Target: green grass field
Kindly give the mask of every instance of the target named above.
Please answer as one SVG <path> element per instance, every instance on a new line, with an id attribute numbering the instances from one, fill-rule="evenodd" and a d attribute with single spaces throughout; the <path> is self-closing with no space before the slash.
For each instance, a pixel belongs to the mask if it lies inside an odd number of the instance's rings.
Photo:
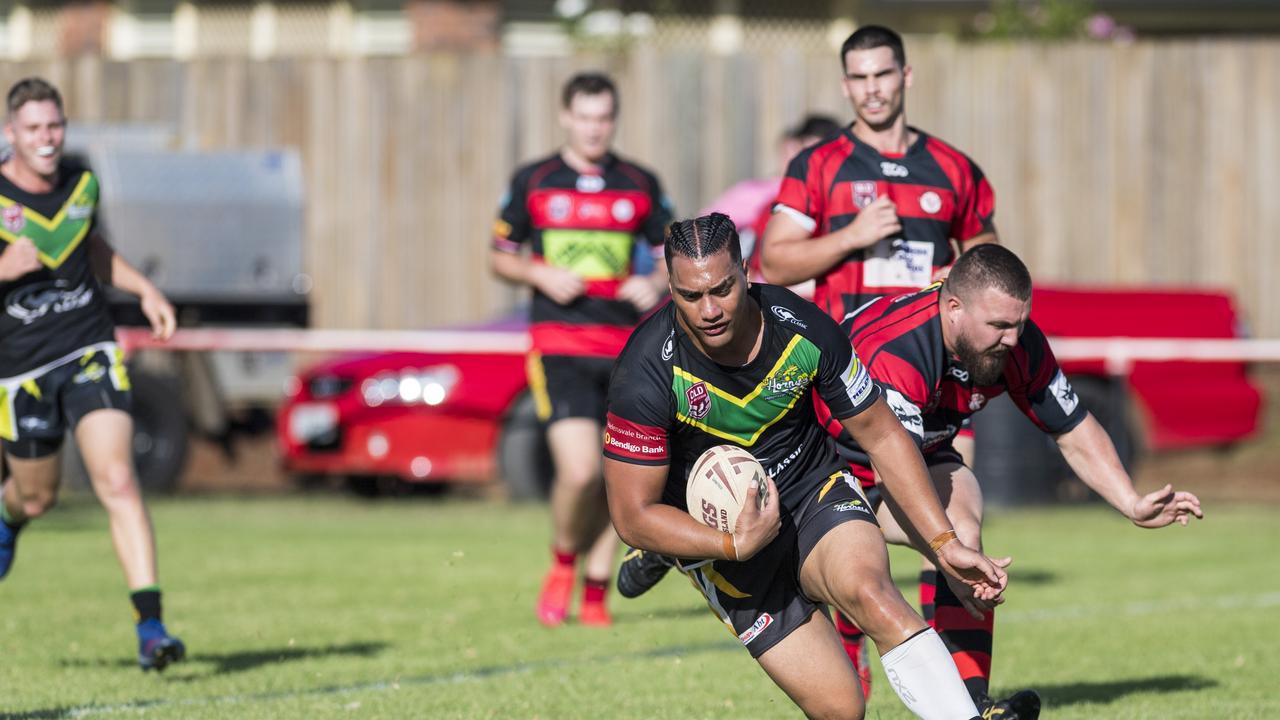
<path id="1" fill-rule="evenodd" d="M 544 508 L 465 501 L 357 501 L 338 498 L 179 499 L 155 503 L 168 627 L 187 642 L 191 657 L 160 676 L 137 671 L 129 603 L 109 543 L 104 514 L 90 499 L 68 503 L 24 533 L 15 570 L 0 586 L 0 717 L 357 718 L 715 718 L 798 717 L 798 713 L 711 615 L 687 581 L 675 576 L 641 600 L 614 602 L 616 625 L 606 630 L 541 628 L 533 619 L 532 606 L 546 558 L 547 524 Z M 1189 528 L 1140 531 L 1099 507 L 993 513 L 986 538 L 991 551 L 1015 554 L 1012 589 L 997 619 L 995 690 L 1036 687 L 1046 699 L 1045 718 L 1280 718 L 1280 583 L 1275 556 L 1280 543 L 1278 507 L 1206 507 L 1208 519 Z M 868 718 L 909 718 L 878 675 Z M 914 599 L 915 557 L 894 552 L 895 573 Z"/>

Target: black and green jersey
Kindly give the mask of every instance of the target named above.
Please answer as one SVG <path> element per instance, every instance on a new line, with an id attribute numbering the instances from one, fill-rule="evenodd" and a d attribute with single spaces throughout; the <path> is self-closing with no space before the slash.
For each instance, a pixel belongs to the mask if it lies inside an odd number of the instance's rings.
<path id="1" fill-rule="evenodd" d="M 785 506 L 795 508 L 811 492 L 813 483 L 844 467 L 831 438 L 815 419 L 812 396 L 815 389 L 839 419 L 852 417 L 874 403 L 880 394 L 837 324 L 809 302 L 783 288 L 756 283 L 747 291 L 764 318 L 763 341 L 755 358 L 743 367 L 726 367 L 708 359 L 678 325 L 674 304 L 666 305 L 637 328 L 618 359 L 610 384 L 604 456 L 627 463 L 670 466 L 663 502 L 684 509 L 687 473 L 699 456 L 712 445 L 727 444 L 745 448 L 757 458 L 776 483 Z"/>
<path id="2" fill-rule="evenodd" d="M 115 338 L 102 289 L 91 268 L 87 240 L 95 230 L 99 188 L 95 174 L 83 168 L 64 162 L 57 187 L 48 193 L 33 194 L 20 189 L 0 173 L 0 253 L 24 236 L 37 247 L 42 268 L 9 282 L 0 282 L 0 297 L 5 305 L 0 317 L 0 378 L 11 378 L 65 356 L 75 350 Z"/>

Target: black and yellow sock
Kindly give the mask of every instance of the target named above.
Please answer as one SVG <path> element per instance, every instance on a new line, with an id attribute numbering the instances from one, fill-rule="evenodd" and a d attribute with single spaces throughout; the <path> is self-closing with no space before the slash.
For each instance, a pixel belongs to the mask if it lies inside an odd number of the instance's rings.
<path id="1" fill-rule="evenodd" d="M 26 523 L 26 519 L 16 521 L 12 518 L 9 510 L 1 497 L 0 498 L 0 520 L 13 529 L 21 528 Z"/>
<path id="2" fill-rule="evenodd" d="M 135 610 L 135 622 L 139 623 L 149 620 L 161 621 L 161 592 L 158 585 L 150 585 L 131 591 L 130 598 Z"/>

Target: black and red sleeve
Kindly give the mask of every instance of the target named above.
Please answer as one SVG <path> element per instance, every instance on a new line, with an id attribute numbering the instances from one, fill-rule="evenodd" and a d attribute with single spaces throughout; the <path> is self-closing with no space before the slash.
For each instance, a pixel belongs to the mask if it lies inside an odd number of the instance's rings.
<path id="1" fill-rule="evenodd" d="M 797 155 L 789 164 L 777 197 L 773 205 L 773 213 L 784 213 L 812 234 L 821 225 L 826 212 L 826 192 L 820 177 L 821 174 L 812 147 Z"/>
<path id="2" fill-rule="evenodd" d="M 673 205 L 663 190 L 659 181 L 656 176 L 646 173 L 649 181 L 650 211 L 641 229 L 641 234 L 649 246 L 653 248 L 655 257 L 661 256 L 665 240 L 666 229 L 674 219 L 674 212 Z"/>
<path id="3" fill-rule="evenodd" d="M 964 158 L 960 187 L 956 188 L 957 195 L 956 212 L 952 220 L 950 231 L 951 236 L 962 244 L 974 237 L 994 231 L 995 198 L 993 189 L 978 165 L 967 158 Z"/>
<path id="4" fill-rule="evenodd" d="M 1042 331 L 1029 320 L 1017 347 L 1012 351 L 1004 374 L 1010 396 L 1019 409 L 1044 432 L 1054 434 L 1066 432 L 1074 428 L 1089 414 L 1058 364 Z"/>
<path id="5" fill-rule="evenodd" d="M 492 249 L 515 254 L 519 253 L 522 245 L 531 239 L 533 227 L 527 201 L 531 168 L 523 168 L 514 175 L 507 191 L 501 201 L 498 213 L 493 225 Z"/>

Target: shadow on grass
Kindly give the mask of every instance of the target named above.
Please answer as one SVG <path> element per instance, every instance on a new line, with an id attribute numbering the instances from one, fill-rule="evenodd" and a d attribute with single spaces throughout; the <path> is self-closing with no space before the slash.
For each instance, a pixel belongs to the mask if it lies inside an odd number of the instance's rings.
<path id="1" fill-rule="evenodd" d="M 190 707 L 205 707 L 216 705 L 251 707 L 254 703 L 362 692 L 381 692 L 397 690 L 403 686 L 428 686 L 492 680 L 542 671 L 560 671 L 571 668 L 593 668 L 602 664 L 621 660 L 656 659 L 711 653 L 742 653 L 741 645 L 731 640 L 659 647 L 639 652 L 631 651 L 586 657 L 578 656 L 501 664 L 412 676 L 400 676 L 393 680 L 376 680 L 346 684 L 266 692 L 178 699 L 164 698 L 131 701 L 107 705 L 62 706 L 8 714 L 0 713 L 0 720 L 58 720 L 83 717 L 93 714 L 135 713 L 158 709 Z M 236 717 L 237 713 L 229 711 L 225 716 Z M 97 663 L 111 666 L 117 663 Z M 318 649 L 309 652 L 318 654 Z"/>
<path id="2" fill-rule="evenodd" d="M 253 670 L 264 666 L 295 661 L 336 656 L 372 657 L 389 647 L 385 642 L 359 642 L 340 645 L 332 645 L 312 647 L 289 646 L 273 649 L 264 649 L 224 653 L 197 653 L 189 656 L 187 661 L 193 664 L 213 664 L 211 671 L 194 676 L 180 676 L 172 679 L 180 681 L 191 681 L 211 676 Z M 61 662 L 64 667 L 136 667 L 136 661 L 123 659 L 65 660 Z"/>
<path id="3" fill-rule="evenodd" d="M 1059 707 L 1085 703 L 1108 704 L 1132 694 L 1151 692 L 1163 693 L 1200 691 L 1218 686 L 1219 682 L 1205 677 L 1188 675 L 1170 675 L 1151 678 L 1127 679 L 1099 682 L 1084 682 L 1034 686 L 1048 706 Z"/>

